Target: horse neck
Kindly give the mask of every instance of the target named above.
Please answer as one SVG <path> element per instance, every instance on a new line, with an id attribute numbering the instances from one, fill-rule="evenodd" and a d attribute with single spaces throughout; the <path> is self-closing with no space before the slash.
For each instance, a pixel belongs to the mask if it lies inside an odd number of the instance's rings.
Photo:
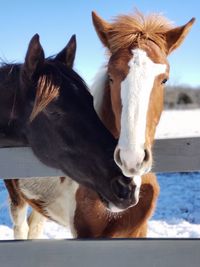
<path id="1" fill-rule="evenodd" d="M 98 108 L 96 107 L 97 109 L 95 113 L 94 101 L 96 98 L 94 99 L 91 95 L 88 89 L 85 85 L 80 83 L 77 88 L 75 95 L 73 90 L 74 86 L 71 88 L 66 88 L 68 93 L 68 97 L 67 102 L 68 100 L 73 107 L 73 110 L 75 106 L 76 107 L 75 118 L 73 118 L 73 114 L 71 112 L 71 117 L 74 121 L 77 115 L 76 113 L 78 110 L 78 119 L 81 121 L 79 122 L 84 121 L 85 127 L 88 131 L 88 135 L 91 135 L 92 140 L 93 139 L 93 135 L 97 137 L 97 135 L 100 141 L 102 146 L 109 147 L 113 149 L 115 141 L 114 141 L 112 136 L 110 132 L 109 131 L 109 127 L 105 128 L 105 125 L 102 124 L 101 117 L 101 113 L 102 115 L 103 121 L 104 123 L 104 116 L 105 118 L 105 122 L 107 118 L 105 110 L 109 105 L 110 98 L 109 93 L 102 97 L 102 101 L 104 102 L 100 104 L 100 113 L 97 112 Z M 69 85 L 70 83 L 68 82 L 67 86 L 70 87 Z M 107 90 L 105 90 L 105 92 L 110 92 Z M 96 94 L 99 95 L 99 92 Z M 109 102 L 107 105 L 107 101 Z M 103 103 L 103 105 L 101 108 L 101 106 Z M 97 91 L 96 88 L 94 89 Z M 101 89 L 103 92 L 102 88 Z M 77 93 L 78 90 L 78 95 Z M 98 107 L 98 102 L 97 105 Z M 110 115 L 110 110 L 109 113 Z"/>
<path id="2" fill-rule="evenodd" d="M 156 176 L 150 173 L 143 176 L 142 185 L 142 196 L 139 201 L 137 205 L 132 207 L 128 209 L 122 213 L 113 213 L 107 210 L 95 192 L 85 187 L 81 186 L 80 185 L 76 193 L 76 214 L 74 218 L 74 225 L 77 232 L 78 237 L 81 238 L 91 237 L 93 238 L 106 237 L 110 238 L 111 237 L 145 237 L 145 234 L 139 235 L 140 232 L 151 216 L 155 208 L 156 203 L 159 193 L 159 187 Z"/>
<path id="3" fill-rule="evenodd" d="M 117 129 L 115 125 L 115 118 L 114 113 L 112 109 L 112 105 L 111 101 L 110 90 L 109 85 L 107 79 L 107 69 L 106 67 L 102 67 L 97 73 L 94 79 L 93 83 L 90 88 L 90 93 L 92 94 L 93 98 L 94 106 L 95 110 L 99 117 L 106 127 L 112 134 L 112 135 L 116 137 L 117 135 Z"/>
<path id="4" fill-rule="evenodd" d="M 101 145 L 101 149 L 112 150 L 114 151 L 115 145 L 116 147 L 116 142 L 109 131 L 102 122 L 101 119 L 95 111 L 93 104 L 93 100 L 91 96 L 87 91 L 88 95 L 84 95 L 84 97 L 80 99 L 78 104 L 77 105 L 76 100 L 73 105 L 78 109 L 78 114 L 82 114 L 77 116 L 75 112 L 75 116 L 74 118 L 72 113 L 71 116 L 72 121 L 79 120 L 81 125 L 84 120 L 84 125 L 82 125 L 82 129 L 86 131 L 88 137 L 87 142 L 88 146 L 92 145 L 93 149 L 99 149 L 99 141 Z M 75 132 L 73 133 L 74 137 L 77 133 L 78 134 L 77 138 L 80 138 L 80 133 Z M 93 140 L 99 140 L 98 144 Z M 71 102 L 73 103 L 73 99 Z M 70 128 L 73 129 L 73 127 Z M 83 141 L 86 142 L 86 140 Z M 80 105 L 80 110 L 79 108 Z"/>

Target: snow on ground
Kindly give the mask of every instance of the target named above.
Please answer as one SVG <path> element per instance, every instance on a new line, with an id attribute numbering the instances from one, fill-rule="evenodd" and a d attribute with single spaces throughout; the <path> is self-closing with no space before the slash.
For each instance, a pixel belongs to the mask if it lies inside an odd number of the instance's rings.
<path id="1" fill-rule="evenodd" d="M 149 225 L 148 237 L 155 237 L 200 238 L 200 172 L 196 172 L 192 173 L 186 173 L 158 174 L 158 178 L 161 190 L 160 195 L 155 213 L 152 219 L 150 220 Z M 157 138 L 176 137 L 181 137 L 200 136 L 200 124 L 196 123 L 200 120 L 200 110 L 187 110 L 185 111 L 179 110 L 177 111 L 164 111 L 156 134 Z M 8 213 L 7 194 L 2 181 L 0 181 L 0 239 L 13 239 L 12 224 Z M 48 221 L 45 225 L 45 229 L 43 238 L 71 238 L 71 235 L 68 229 L 60 226 L 55 223 Z"/>
<path id="2" fill-rule="evenodd" d="M 163 138 L 184 137 L 191 137 L 200 136 L 200 109 L 196 109 L 192 110 L 167 110 L 163 111 L 156 133 L 156 138 Z"/>
<path id="3" fill-rule="evenodd" d="M 149 230 L 148 237 L 153 238 L 200 238 L 200 224 L 192 224 L 184 220 L 178 219 L 173 222 L 168 223 L 167 221 L 161 220 L 151 220 L 149 223 Z"/>
<path id="4" fill-rule="evenodd" d="M 187 237 L 194 238 L 200 237 L 200 172 L 195 172 L 191 173 L 186 173 L 158 174 L 158 179 L 160 186 L 160 195 L 158 200 L 157 207 L 155 213 L 153 217 L 149 223 L 149 229 L 148 236 L 151 237 Z"/>

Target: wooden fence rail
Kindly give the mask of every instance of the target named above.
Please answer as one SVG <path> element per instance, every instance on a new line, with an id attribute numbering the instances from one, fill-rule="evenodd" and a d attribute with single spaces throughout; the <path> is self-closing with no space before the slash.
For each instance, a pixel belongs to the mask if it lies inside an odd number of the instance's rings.
<path id="1" fill-rule="evenodd" d="M 80 267 L 101 267 L 105 266 L 114 267 L 187 267 L 200 267 L 200 239 L 136 239 L 113 239 L 111 240 L 45 240 L 23 241 L 0 241 L 0 267 Z M 200 137 L 195 138 L 188 138 L 156 140 L 154 148 L 154 166 L 153 170 L 156 172 L 177 172 L 200 171 Z M 30 148 L 26 147 L 4 148 L 0 148 L 0 178 L 6 178 L 17 177 L 21 178 L 28 177 L 63 176 L 63 172 L 45 166 L 34 156 Z"/>
<path id="2" fill-rule="evenodd" d="M 130 239 L 126 240 L 122 239 L 116 240 L 45 240 L 23 241 L 8 241 L 0 242 L 0 266 L 3 267 L 200 267 L 200 240 L 193 240 L 189 239 L 185 240 L 169 239 L 153 239 L 138 240 Z"/>
<path id="3" fill-rule="evenodd" d="M 154 165 L 153 172 L 181 172 L 196 171 L 200 170 L 200 136 L 195 138 L 164 139 L 156 140 L 154 147 Z M 7 147 L 3 148 L 0 148 L 0 177 L 5 179 L 6 178 L 16 177 L 21 178 L 28 177 L 63 176 L 64 174 L 59 170 L 48 167 L 42 164 L 34 155 L 31 149 L 27 147 Z"/>

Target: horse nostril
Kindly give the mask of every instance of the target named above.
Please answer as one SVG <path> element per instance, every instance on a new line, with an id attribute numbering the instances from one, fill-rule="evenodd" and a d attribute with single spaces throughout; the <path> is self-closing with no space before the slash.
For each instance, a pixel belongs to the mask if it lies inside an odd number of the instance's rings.
<path id="1" fill-rule="evenodd" d="M 144 152 L 144 157 L 143 161 L 146 162 L 148 161 L 150 157 L 150 153 L 148 149 L 145 149 Z"/>
<path id="2" fill-rule="evenodd" d="M 115 179 L 112 183 L 112 188 L 114 192 L 114 193 L 117 197 L 118 199 L 123 200 L 127 200 L 131 198 L 132 196 L 132 188 L 129 186 L 130 182 L 128 178 L 127 177 L 127 182 L 126 179 L 123 179 L 123 181 L 120 177 L 119 179 Z"/>
<path id="3" fill-rule="evenodd" d="M 118 148 L 116 148 L 114 156 L 115 160 L 118 165 L 122 166 L 122 163 L 120 155 L 120 149 Z"/>

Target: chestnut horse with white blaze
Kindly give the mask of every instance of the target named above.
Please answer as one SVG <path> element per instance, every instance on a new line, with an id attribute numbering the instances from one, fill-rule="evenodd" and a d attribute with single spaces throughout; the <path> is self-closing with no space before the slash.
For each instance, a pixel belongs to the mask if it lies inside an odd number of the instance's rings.
<path id="1" fill-rule="evenodd" d="M 107 64 L 97 74 L 91 87 L 91 92 L 93 96 L 95 109 L 103 122 L 113 135 L 118 139 L 118 143 L 114 153 L 114 159 L 117 165 L 121 168 L 125 176 L 132 177 L 136 184 L 140 185 L 141 181 L 141 176 L 150 171 L 152 167 L 152 149 L 157 123 L 158 125 L 163 107 L 163 95 L 164 85 L 169 77 L 169 64 L 166 57 L 181 44 L 186 36 L 195 20 L 193 17 L 186 25 L 179 27 L 173 27 L 171 23 L 165 18 L 158 14 L 153 14 L 146 17 L 138 12 L 133 15 L 124 15 L 116 17 L 112 23 L 107 23 L 94 12 L 92 13 L 93 23 L 99 38 L 108 51 L 109 56 Z"/>
<path id="2" fill-rule="evenodd" d="M 149 172 L 152 166 L 152 148 L 155 132 L 163 107 L 163 96 L 164 84 L 167 80 L 169 75 L 169 65 L 166 57 L 181 44 L 194 22 L 194 18 L 182 27 L 174 27 L 163 17 L 159 15 L 150 15 L 146 17 L 139 13 L 128 16 L 118 16 L 111 24 L 103 20 L 93 12 L 93 22 L 99 38 L 106 47 L 109 53 L 109 59 L 107 64 L 97 75 L 91 89 L 94 99 L 94 106 L 99 116 L 105 125 L 118 141 L 114 154 L 114 160 L 127 178 L 123 183 L 135 185 L 135 201 L 132 206 L 127 209 L 121 209 L 110 204 L 91 189 L 77 184 L 66 177 L 46 179 L 28 181 L 22 180 L 18 182 L 20 194 L 34 209 L 29 219 L 29 238 L 39 238 L 42 231 L 44 218 L 41 214 L 65 226 L 69 223 L 74 236 L 79 238 L 118 237 L 145 237 L 147 233 L 147 223 L 154 210 L 159 192 L 159 186 L 155 175 Z M 121 189 L 123 196 L 123 185 Z"/>
<path id="3" fill-rule="evenodd" d="M 156 127 L 159 121 L 163 106 L 163 88 L 169 76 L 169 64 L 166 57 L 181 44 L 187 34 L 195 19 L 190 20 L 185 26 L 174 28 L 168 20 L 159 15 L 150 15 L 145 17 L 138 12 L 133 16 L 124 15 L 116 17 L 113 23 L 109 23 L 101 19 L 94 11 L 92 15 L 94 25 L 97 33 L 102 43 L 107 49 L 109 53 L 109 57 L 108 62 L 104 68 L 100 70 L 91 88 L 91 92 L 94 98 L 94 105 L 97 112 L 104 123 L 110 131 L 119 141 L 114 153 L 114 159 L 125 175 L 130 177 L 141 175 L 151 170 L 152 164 L 152 146 L 155 134 Z"/>
<path id="4" fill-rule="evenodd" d="M 81 202 L 77 206 L 78 214 L 76 219 L 79 236 L 84 237 L 90 236 L 95 237 L 145 237 L 147 233 L 147 222 L 153 212 L 159 193 L 159 187 L 156 177 L 153 173 L 147 173 L 151 170 L 153 161 L 152 150 L 156 128 L 160 119 L 161 113 L 163 109 L 163 103 L 164 85 L 169 77 L 169 64 L 167 58 L 170 53 L 180 46 L 196 19 L 192 18 L 187 24 L 179 27 L 175 27 L 164 17 L 158 14 L 153 14 L 146 16 L 138 12 L 133 15 L 127 15 L 117 16 L 112 23 L 107 23 L 94 12 L 92 13 L 93 23 L 99 38 L 108 51 L 108 63 L 98 72 L 90 89 L 94 99 L 94 107 L 102 121 L 118 141 L 114 154 L 114 159 L 116 163 L 121 169 L 124 175 L 133 179 L 134 183 L 141 192 L 138 199 L 138 204 L 123 211 L 115 208 L 108 212 L 99 203 L 98 199 L 88 193 L 87 189 L 78 195 L 84 202 L 84 208 Z"/>

